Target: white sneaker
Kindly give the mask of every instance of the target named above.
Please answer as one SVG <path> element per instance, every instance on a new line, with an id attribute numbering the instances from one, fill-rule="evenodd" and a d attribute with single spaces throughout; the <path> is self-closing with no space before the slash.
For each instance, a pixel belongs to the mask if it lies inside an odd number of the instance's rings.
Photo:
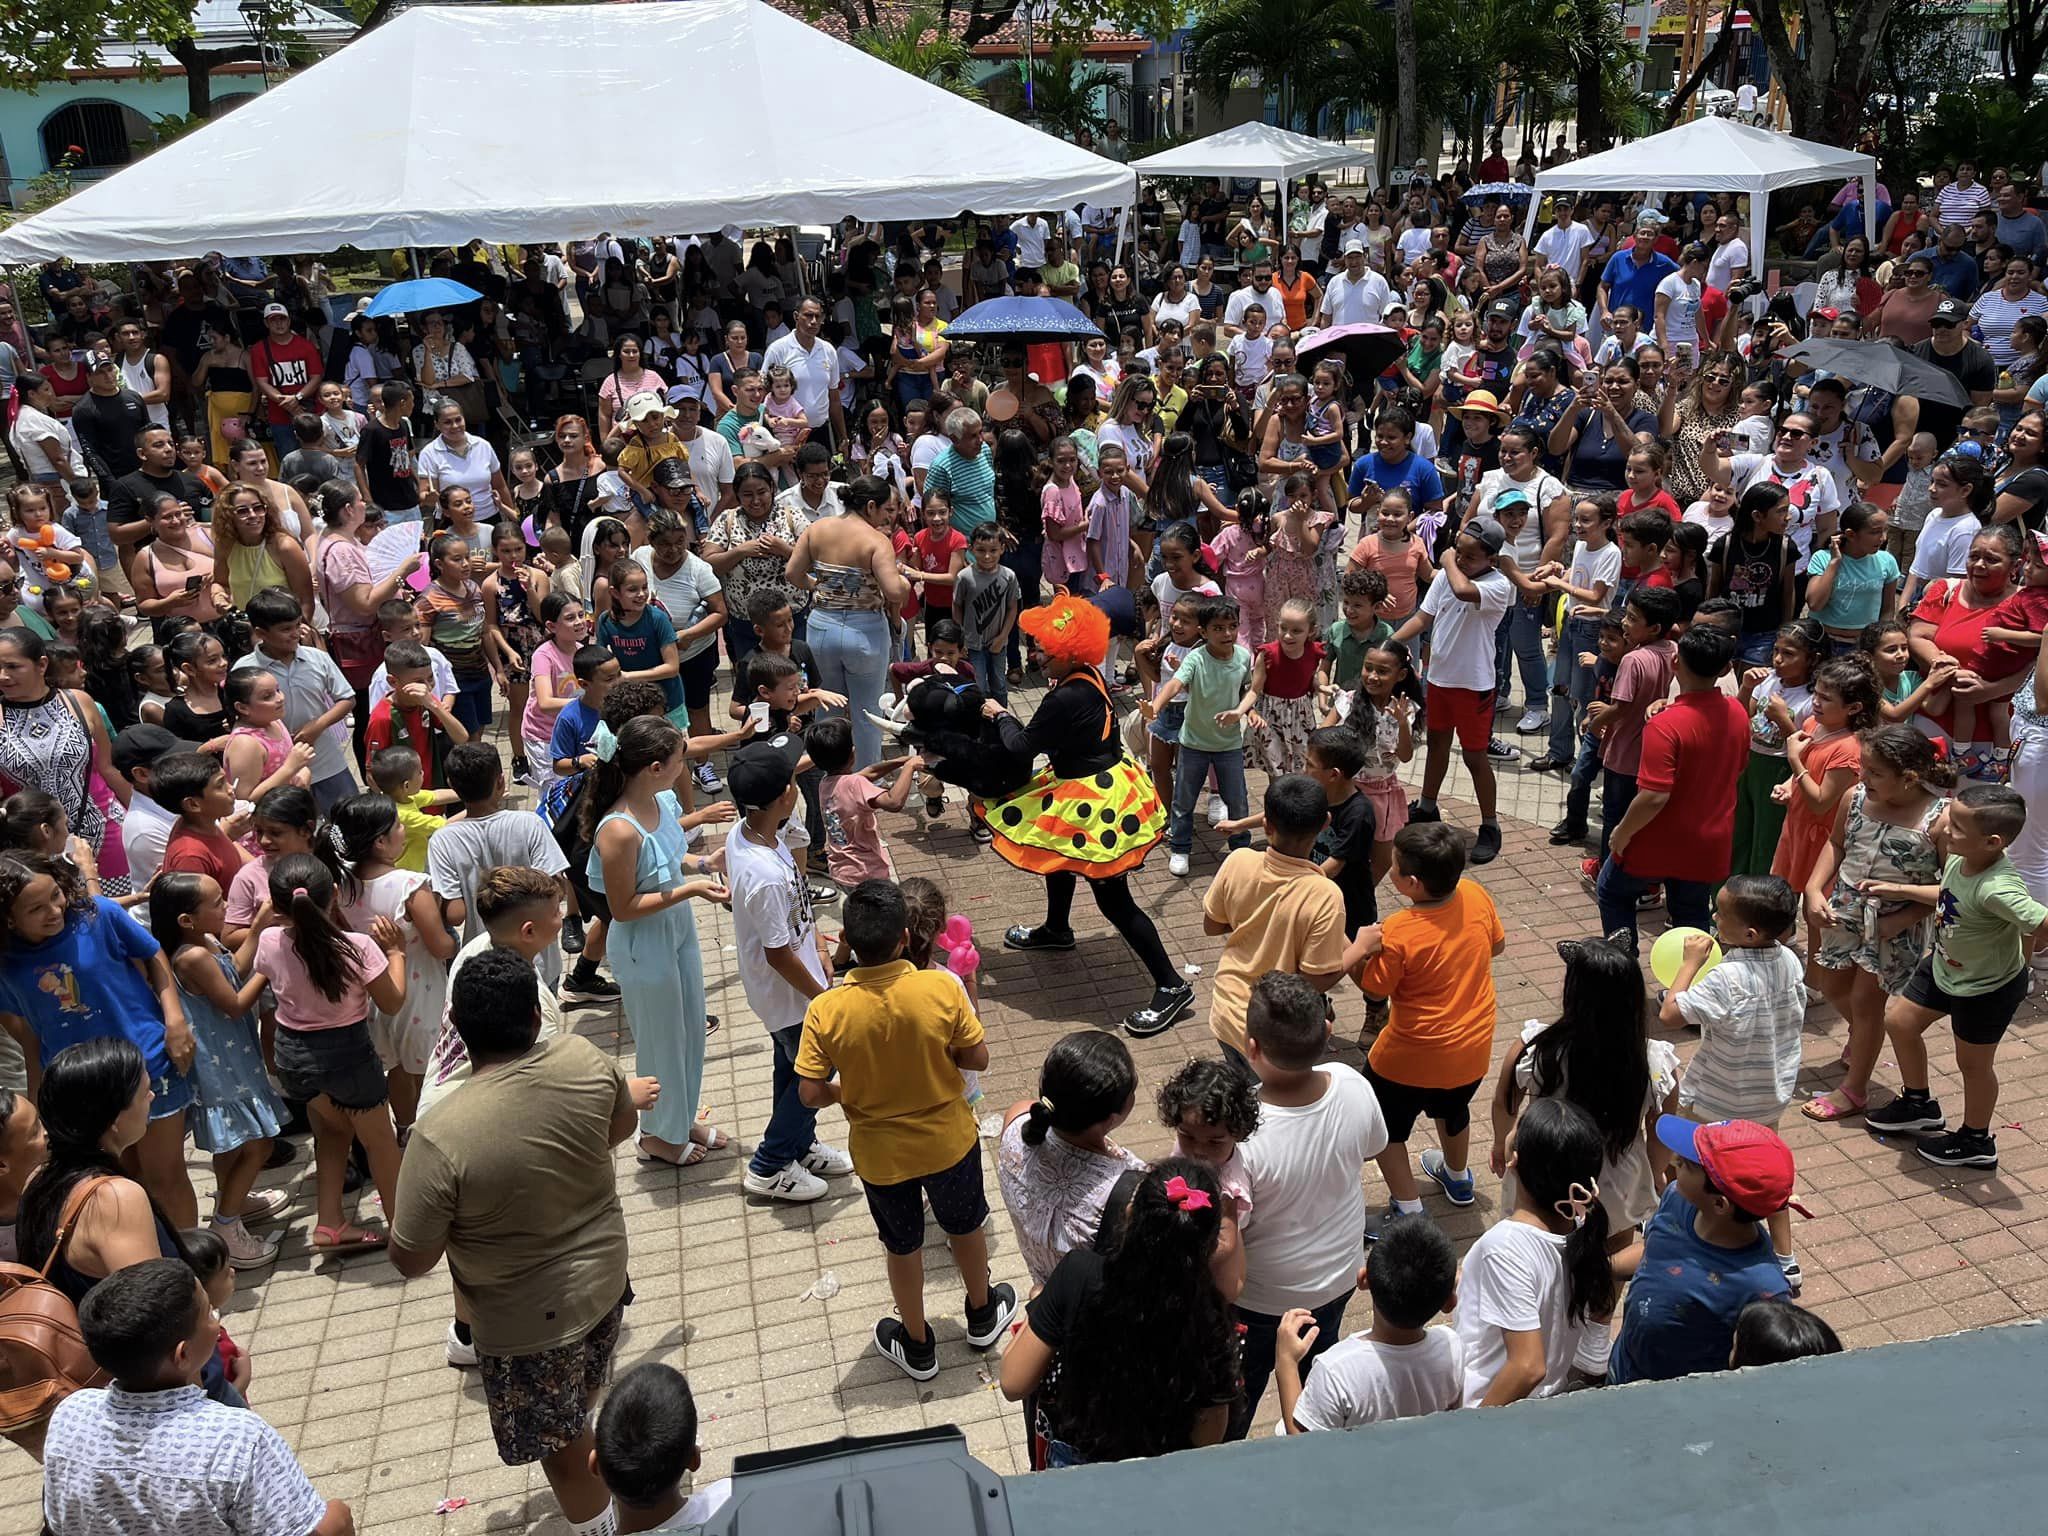
<path id="1" fill-rule="evenodd" d="M 1216 827 L 1229 816 L 1228 807 L 1221 795 L 1212 793 L 1208 809 L 1208 820 L 1211 827 Z"/>
<path id="2" fill-rule="evenodd" d="M 822 1177 L 846 1176 L 854 1172 L 854 1166 L 848 1153 L 832 1145 L 815 1141 L 800 1162 L 802 1167 L 815 1175 Z"/>
<path id="3" fill-rule="evenodd" d="M 228 1251 L 230 1267 L 238 1271 L 265 1267 L 275 1261 L 281 1240 L 275 1236 L 266 1238 L 250 1233 L 242 1220 L 222 1220 L 215 1218 L 211 1225 L 215 1234 L 221 1238 Z"/>
<path id="4" fill-rule="evenodd" d="M 829 1191 L 823 1180 L 810 1172 L 799 1162 L 793 1162 L 776 1173 L 765 1177 L 750 1170 L 742 1178 L 743 1189 L 747 1194 L 763 1198 L 801 1203 L 817 1200 Z"/>
<path id="5" fill-rule="evenodd" d="M 1180 853 L 1169 853 L 1168 870 L 1170 875 L 1177 878 L 1186 878 L 1190 872 L 1190 860 L 1189 855 Z"/>
<path id="6" fill-rule="evenodd" d="M 473 1368 L 479 1365 L 479 1357 L 473 1343 L 463 1343 L 456 1330 L 456 1323 L 450 1322 L 444 1344 L 444 1358 L 449 1366 L 457 1368 Z"/>
<path id="7" fill-rule="evenodd" d="M 1548 712 L 1531 707 L 1523 713 L 1515 728 L 1517 734 L 1532 734 L 1546 730 L 1549 722 Z"/>

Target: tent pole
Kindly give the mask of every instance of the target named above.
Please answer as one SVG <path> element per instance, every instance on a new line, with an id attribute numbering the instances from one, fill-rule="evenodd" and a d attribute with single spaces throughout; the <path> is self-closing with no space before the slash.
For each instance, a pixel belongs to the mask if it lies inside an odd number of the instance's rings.
<path id="1" fill-rule="evenodd" d="M 806 266 L 798 241 L 799 232 L 797 226 L 784 226 L 791 243 L 792 250 L 795 255 L 799 281 L 800 294 L 808 296 Z"/>
<path id="2" fill-rule="evenodd" d="M 1278 202 L 1279 210 L 1279 219 L 1276 228 L 1276 243 L 1283 249 L 1288 242 L 1288 207 L 1289 179 L 1283 167 L 1277 177 L 1279 192 Z"/>
<path id="3" fill-rule="evenodd" d="M 1134 219 L 1134 208 L 1128 206 L 1118 211 L 1113 259 L 1113 265 L 1123 265 L 1127 224 Z"/>

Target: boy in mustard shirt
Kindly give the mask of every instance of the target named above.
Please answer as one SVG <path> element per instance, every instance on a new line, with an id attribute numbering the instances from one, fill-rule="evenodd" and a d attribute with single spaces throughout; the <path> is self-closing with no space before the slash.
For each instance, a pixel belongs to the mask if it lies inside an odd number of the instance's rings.
<path id="1" fill-rule="evenodd" d="M 968 1106 L 962 1072 L 986 1069 L 990 1058 L 982 1028 L 956 978 L 903 959 L 909 919 L 902 891 L 890 880 L 867 880 L 845 896 L 843 936 L 857 962 L 842 983 L 810 1001 L 795 1065 L 800 1098 L 812 1110 L 841 1103 L 848 1119 L 850 1151 L 883 1245 L 889 1282 L 899 1317 L 883 1317 L 873 1330 L 877 1352 L 918 1382 L 937 1375 L 936 1341 L 925 1318 L 923 1248 L 925 1199 L 944 1232 L 966 1287 L 966 1337 L 979 1350 L 1000 1340 L 1018 1309 L 1016 1293 L 1008 1283 L 992 1284 L 983 1225 L 988 1214 L 976 1121 Z"/>
<path id="2" fill-rule="evenodd" d="M 1468 1169 L 1470 1103 L 1491 1065 L 1497 1002 L 1490 961 L 1505 949 L 1505 932 L 1486 888 L 1462 876 L 1468 859 L 1465 841 L 1455 829 L 1439 822 L 1409 823 L 1394 838 L 1393 886 L 1413 904 L 1357 936 L 1368 958 L 1358 979 L 1367 995 L 1391 999 L 1391 1019 L 1372 1044 L 1365 1073 L 1378 1097 L 1391 1140 L 1377 1160 L 1392 1197 L 1388 1219 L 1424 1209 L 1405 1144 L 1417 1118 L 1425 1114 L 1435 1123 L 1441 1148 L 1424 1152 L 1420 1165 L 1455 1206 L 1474 1202 L 1474 1180 Z"/>

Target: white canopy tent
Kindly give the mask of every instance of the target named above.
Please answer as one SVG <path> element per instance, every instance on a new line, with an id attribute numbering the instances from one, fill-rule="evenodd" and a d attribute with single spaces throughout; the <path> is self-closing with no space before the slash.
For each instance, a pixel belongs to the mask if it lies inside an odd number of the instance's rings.
<path id="1" fill-rule="evenodd" d="M 97 262 L 329 250 L 345 243 L 369 249 L 618 236 L 658 237 L 739 225 L 828 224 L 847 214 L 873 220 L 1134 203 L 1133 171 L 920 80 L 757 0 L 681 0 L 681 4 L 416 7 L 210 125 L 0 234 L 0 262 L 62 257 Z M 323 124 L 336 129 L 330 157 L 292 153 L 317 141 Z M 860 104 L 821 131 L 832 103 Z"/>
<path id="2" fill-rule="evenodd" d="M 1288 185 L 1292 178 L 1311 172 L 1357 166 L 1367 168 L 1370 180 L 1373 155 L 1362 147 L 1316 139 L 1268 124 L 1255 122 L 1239 125 L 1132 162 L 1131 170 L 1149 177 L 1191 177 L 1200 176 L 1274 178 L 1281 194 L 1277 228 L 1284 243 L 1287 226 Z"/>
<path id="3" fill-rule="evenodd" d="M 1769 198 L 1773 190 L 1825 181 L 1860 178 L 1866 237 L 1874 248 L 1877 241 L 1874 193 L 1877 168 L 1874 157 L 1711 116 L 1703 116 L 1664 132 L 1538 173 L 1525 227 L 1525 238 L 1533 234 L 1542 195 L 1557 190 L 1605 190 L 1648 193 L 1737 191 L 1751 198 L 1749 223 L 1753 256 L 1758 256 L 1769 231 Z"/>

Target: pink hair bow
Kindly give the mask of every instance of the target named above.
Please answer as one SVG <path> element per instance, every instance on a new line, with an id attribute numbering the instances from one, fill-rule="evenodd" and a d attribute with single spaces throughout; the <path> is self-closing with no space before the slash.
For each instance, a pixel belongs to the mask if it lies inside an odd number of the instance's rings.
<path id="1" fill-rule="evenodd" d="M 1207 1192 L 1190 1187 L 1182 1176 L 1174 1176 L 1168 1180 L 1165 1186 L 1165 1194 L 1181 1211 L 1186 1212 L 1205 1209 L 1211 1206 L 1213 1200 Z"/>

